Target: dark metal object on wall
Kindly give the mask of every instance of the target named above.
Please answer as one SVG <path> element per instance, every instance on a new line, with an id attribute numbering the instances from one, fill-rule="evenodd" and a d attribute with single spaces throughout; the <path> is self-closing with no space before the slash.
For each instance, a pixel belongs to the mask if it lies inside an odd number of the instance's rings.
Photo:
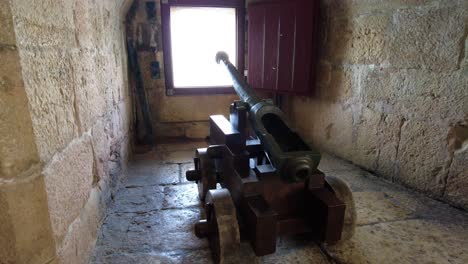
<path id="1" fill-rule="evenodd" d="M 153 79 L 159 79 L 161 78 L 160 69 L 160 65 L 159 61 L 153 61 L 150 63 L 150 67 L 151 77 Z"/>
<path id="2" fill-rule="evenodd" d="M 145 4 L 146 12 L 147 16 L 147 20 L 152 21 L 156 21 L 156 2 L 154 1 L 147 1 Z"/>
<path id="3" fill-rule="evenodd" d="M 138 101 L 141 108 L 141 112 L 146 132 L 146 141 L 149 145 L 154 146 L 154 138 L 149 106 L 144 88 L 144 85 L 138 60 L 138 54 L 135 48 L 131 39 L 127 39 L 127 46 L 129 62 L 130 70 L 132 71 L 135 83 L 135 89 L 138 97 Z"/>
<path id="4" fill-rule="evenodd" d="M 318 241 L 332 242 L 350 238 L 353 233 L 356 217 L 352 195 L 348 186 L 340 179 L 324 175 L 317 167 L 320 160 L 320 154 L 304 142 L 290 126 L 283 112 L 269 101 L 259 99 L 230 61 L 225 53 L 217 53 L 216 60 L 225 65 L 234 81 L 234 88 L 241 99 L 231 104 L 229 121 L 222 115 L 210 116 L 210 147 L 196 150 L 194 161 L 196 169 L 186 172 L 186 179 L 197 183 L 200 199 L 205 202 L 205 210 L 207 218 L 196 223 L 195 230 L 197 237 L 208 237 L 215 262 L 220 263 L 232 261 L 237 262 L 242 260 L 235 258 L 238 252 L 241 235 L 250 241 L 255 252 L 258 256 L 275 253 L 277 236 L 304 233 L 309 233 Z M 248 122 L 258 138 L 250 138 L 247 133 Z M 217 189 L 218 182 L 223 189 Z"/>

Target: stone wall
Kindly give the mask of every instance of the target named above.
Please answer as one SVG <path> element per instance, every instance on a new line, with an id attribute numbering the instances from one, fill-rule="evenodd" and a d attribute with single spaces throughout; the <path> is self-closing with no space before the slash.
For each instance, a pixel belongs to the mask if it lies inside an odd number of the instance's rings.
<path id="1" fill-rule="evenodd" d="M 343 1 L 339 0 L 322 0 L 318 77 L 314 86 L 316 93 L 311 97 L 289 97 L 286 104 L 288 111 L 301 133 L 321 149 L 347 159 L 392 181 L 400 183 L 468 210 L 468 77 L 468 5 L 466 0 L 424 0 L 418 1 L 382 0 Z"/>
<path id="2" fill-rule="evenodd" d="M 130 98 L 127 85 L 127 67 L 122 12 L 124 1 L 64 0 L 56 1 L 0 0 L 0 125 L 0 256 L 0 263 L 87 263 L 96 238 L 96 233 L 101 223 L 113 191 L 125 172 L 125 165 L 128 157 Z"/>
<path id="3" fill-rule="evenodd" d="M 197 138 L 205 138 L 209 133 L 209 128 L 208 119 L 211 114 L 223 114 L 228 117 L 230 103 L 238 97 L 234 95 L 213 95 L 167 96 L 164 75 L 164 66 L 162 40 L 160 5 L 160 0 L 155 1 L 156 5 L 156 22 L 149 21 L 145 9 L 145 1 L 141 0 L 135 0 L 134 8 L 136 13 L 132 18 L 126 21 L 128 28 L 127 35 L 135 40 L 141 38 L 140 31 L 147 34 L 149 32 L 141 29 L 151 24 L 156 25 L 155 35 L 157 46 L 155 50 L 147 49 L 138 49 L 139 65 L 143 76 L 144 86 L 149 103 L 154 131 L 156 138 L 178 137 Z M 150 65 L 152 61 L 158 61 L 161 68 L 160 79 L 151 79 Z M 141 126 L 137 129 L 137 133 L 145 131 L 140 121 Z M 139 109 L 138 102 L 135 102 L 138 115 Z M 147 38 L 149 36 L 144 36 L 143 39 Z"/>

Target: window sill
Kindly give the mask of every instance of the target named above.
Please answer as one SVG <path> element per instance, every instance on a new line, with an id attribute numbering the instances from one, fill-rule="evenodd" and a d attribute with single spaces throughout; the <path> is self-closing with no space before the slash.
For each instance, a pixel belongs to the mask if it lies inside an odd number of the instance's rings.
<path id="1" fill-rule="evenodd" d="M 166 91 L 166 95 L 169 96 L 190 95 L 207 95 L 228 94 L 236 94 L 234 89 L 231 87 L 202 87 L 198 88 L 181 88 L 167 89 Z"/>

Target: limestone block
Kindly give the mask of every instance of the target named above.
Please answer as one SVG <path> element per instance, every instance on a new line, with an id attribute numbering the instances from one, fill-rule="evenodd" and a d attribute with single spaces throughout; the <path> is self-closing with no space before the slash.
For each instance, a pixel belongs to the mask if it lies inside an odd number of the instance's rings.
<path id="1" fill-rule="evenodd" d="M 342 101 L 350 98 L 353 94 L 353 85 L 355 82 L 354 73 L 353 69 L 345 68 L 335 68 L 330 66 L 326 64 L 320 64 L 325 72 L 322 77 L 319 76 L 319 97 L 324 100 L 333 102 Z"/>
<path id="2" fill-rule="evenodd" d="M 16 46 L 10 45 L 12 46 L 1 46 L 0 42 L 0 59 L 2 62 L 0 65 L 0 91 L 7 92 L 15 87 L 22 87 L 23 83 L 20 60 L 19 54 Z"/>
<path id="3" fill-rule="evenodd" d="M 355 125 L 355 142 L 353 150 L 354 155 L 351 159 L 354 163 L 358 164 L 371 171 L 379 171 L 380 175 L 390 179 L 393 177 L 395 164 L 396 153 L 398 145 L 398 140 L 400 123 L 404 122 L 404 118 L 395 115 L 374 111 L 363 106 L 359 120 Z"/>
<path id="4" fill-rule="evenodd" d="M 73 1 L 60 0 L 56 1 L 49 0 L 45 1 L 35 1 L 20 0 L 11 2 L 11 7 L 14 19 L 17 42 L 21 47 L 32 46 L 43 46 L 72 47 L 76 45 L 76 41 L 74 31 Z"/>
<path id="5" fill-rule="evenodd" d="M 154 124 L 153 128 L 155 132 L 155 136 L 159 138 L 176 137 L 184 137 L 185 135 L 185 124 L 181 123 L 157 123 L 155 124 Z"/>
<path id="6" fill-rule="evenodd" d="M 453 152 L 454 150 L 453 156 L 450 167 L 448 173 L 447 185 L 445 190 L 444 197 L 454 204 L 461 207 L 468 208 L 468 198 L 466 194 L 468 193 L 468 128 L 465 126 L 460 126 L 457 137 L 459 141 L 458 146 L 454 146 Z"/>
<path id="7" fill-rule="evenodd" d="M 362 15 L 354 18 L 352 25 L 353 34 L 349 44 L 350 44 L 346 54 L 347 55 L 345 60 L 356 64 L 382 63 L 386 61 L 388 57 L 389 47 L 389 40 L 388 35 L 391 23 L 391 17 L 385 14 L 375 14 L 371 15 Z"/>
<path id="8" fill-rule="evenodd" d="M 50 214 L 54 236 L 59 245 L 67 233 L 68 227 L 78 216 L 89 197 L 92 185 L 94 175 L 93 168 L 94 159 L 90 136 L 84 134 L 84 136 L 71 142 L 64 151 L 54 157 L 54 158 L 44 171 L 47 194 Z"/>
<path id="9" fill-rule="evenodd" d="M 75 99 L 73 78 L 74 78 L 72 63 L 70 56 L 67 52 L 59 51 L 33 49 L 31 50 L 22 50 L 20 54 L 25 80 L 26 91 L 28 96 L 37 147 L 42 161 L 47 162 L 56 152 L 61 150 L 67 146 L 70 141 L 78 135 L 77 114 L 75 107 Z"/>
<path id="10" fill-rule="evenodd" d="M 210 115 L 215 114 L 222 114 L 228 117 L 229 113 L 229 106 L 234 100 L 238 100 L 237 95 L 217 95 L 183 96 L 167 96 L 161 92 L 162 97 L 161 104 L 158 108 L 159 110 L 159 115 L 158 117 L 161 122 L 170 122 L 203 121 L 208 120 Z"/>
<path id="11" fill-rule="evenodd" d="M 436 5 L 415 9 L 397 9 L 393 17 L 392 40 L 390 49 L 391 53 L 390 62 L 393 66 L 400 68 L 420 68 L 438 71 L 447 71 L 457 69 L 458 65 L 459 54 L 461 51 L 460 40 L 464 34 L 466 11 L 462 2 L 450 1 L 450 6 L 442 6 Z"/>
<path id="12" fill-rule="evenodd" d="M 193 139 L 203 139 L 209 136 L 209 122 L 193 122 L 186 124 L 185 133 L 185 137 Z"/>
<path id="13" fill-rule="evenodd" d="M 12 15 L 9 1 L 5 0 L 1 0 L 3 1 L 0 1 L 0 44 L 9 45 L 13 45 L 16 43 L 14 30 L 13 23 Z"/>
<path id="14" fill-rule="evenodd" d="M 80 133 L 83 133 L 89 130 L 100 116 L 104 115 L 106 111 L 106 102 L 105 93 L 102 93 L 102 87 L 99 87 L 96 79 L 95 51 L 85 49 L 81 49 L 72 53 L 73 73 L 73 77 L 75 81 L 75 110 L 77 111 L 81 129 Z"/>
<path id="15" fill-rule="evenodd" d="M 108 164 L 110 157 L 111 153 L 110 144 L 110 130 L 111 124 L 105 118 L 101 118 L 96 122 L 91 131 L 94 157 L 95 161 L 95 169 L 96 173 L 94 183 L 96 183 L 102 179 L 106 179 L 109 175 L 109 171 Z"/>
<path id="16" fill-rule="evenodd" d="M 28 101 L 24 87 L 22 83 L 21 70 L 19 63 L 19 56 L 17 50 L 4 49 L 0 48 L 0 61 L 3 61 L 0 65 L 0 178 L 11 178 L 16 176 L 21 172 L 26 170 L 33 164 L 37 163 L 39 160 L 33 132 L 31 118 L 28 107 Z"/>
<path id="17" fill-rule="evenodd" d="M 339 155 L 346 158 L 351 155 L 353 146 L 353 120 L 351 108 L 327 102 L 302 98 L 294 98 L 291 107 L 293 118 L 292 123 L 309 144 L 315 145 L 319 148 Z"/>
<path id="18" fill-rule="evenodd" d="M 400 114 L 409 119 L 424 120 L 443 120 L 451 122 L 457 122 L 464 118 L 464 113 L 468 112 L 468 108 L 466 86 L 468 82 L 468 76 L 462 71 L 458 71 L 447 73 L 440 73 L 417 69 L 400 70 L 392 68 L 379 67 L 369 71 L 363 75 L 362 87 L 363 102 L 371 108 L 386 113 L 391 113 Z"/>
<path id="19" fill-rule="evenodd" d="M 327 42 L 325 43 L 326 55 L 333 62 L 340 62 L 360 64 L 381 63 L 385 62 L 388 58 L 389 46 L 389 33 L 391 22 L 391 17 L 386 14 L 379 13 L 377 14 L 368 14 L 354 17 L 334 18 L 330 19 L 328 27 Z"/>
<path id="20" fill-rule="evenodd" d="M 76 264 L 83 263 L 81 264 L 89 263 L 89 259 L 91 256 L 96 240 L 99 227 L 105 212 L 104 208 L 100 208 L 100 191 L 95 187 L 91 192 L 88 200 L 80 215 L 70 226 L 62 244 L 59 246 L 57 254 L 60 263 L 72 263 Z"/>
<path id="21" fill-rule="evenodd" d="M 75 32 L 79 46 L 88 48 L 101 46 L 102 42 L 99 42 L 100 37 L 99 34 L 103 34 L 102 27 L 102 20 L 100 7 L 99 5 L 101 1 L 76 1 L 74 8 L 74 16 Z"/>
<path id="22" fill-rule="evenodd" d="M 113 94 L 115 90 L 114 84 L 117 82 L 113 79 L 116 77 L 112 74 L 115 70 L 112 63 L 113 59 L 108 58 L 112 54 L 109 52 L 107 52 L 102 49 L 97 49 L 93 55 L 94 63 L 93 61 L 94 66 L 96 82 L 97 88 L 101 95 L 104 99 L 105 104 L 105 108 L 109 111 L 113 108 L 116 103 L 114 101 Z"/>
<path id="23" fill-rule="evenodd" d="M 48 0 L 44 1 L 38 0 L 17 0 L 12 3 L 12 9 L 16 17 L 25 18 L 30 20 L 35 24 L 43 26 L 72 27 L 73 27 L 74 23 L 73 12 L 73 1 L 61 0 Z"/>
<path id="24" fill-rule="evenodd" d="M 197 148 L 205 148 L 208 146 L 206 141 L 202 140 L 194 141 L 196 140 L 181 141 L 183 140 L 177 140 L 173 142 L 169 141 L 165 140 L 167 141 L 158 142 L 154 149 L 157 151 L 163 151 L 161 152 L 170 151 L 191 150 L 192 150 L 194 153 Z"/>
<path id="25" fill-rule="evenodd" d="M 46 263 L 55 256 L 55 248 L 48 211 L 44 182 L 44 178 L 40 175 L 34 173 L 25 179 L 11 184 L 6 184 L 0 183 L 0 262 L 8 264 L 13 263 L 23 264 L 30 263 Z"/>
<path id="26" fill-rule="evenodd" d="M 449 156 L 446 139 L 448 129 L 441 124 L 430 122 L 424 122 L 408 120 L 401 127 L 400 138 L 398 146 L 396 170 L 395 178 L 399 181 L 421 191 L 440 196 L 444 188 L 447 171 L 448 170 L 447 163 Z"/>

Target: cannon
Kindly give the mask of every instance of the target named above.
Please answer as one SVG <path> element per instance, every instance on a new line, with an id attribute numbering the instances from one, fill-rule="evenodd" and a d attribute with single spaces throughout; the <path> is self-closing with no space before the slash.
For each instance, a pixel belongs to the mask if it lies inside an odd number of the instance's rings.
<path id="1" fill-rule="evenodd" d="M 284 113 L 269 100 L 262 100 L 255 93 L 230 61 L 226 53 L 219 51 L 216 55 L 216 62 L 225 66 L 233 80 L 233 86 L 241 100 L 231 103 L 229 121 L 222 115 L 210 115 L 210 147 L 195 150 L 194 169 L 186 172 L 187 180 L 197 183 L 199 197 L 204 206 L 206 218 L 195 223 L 195 234 L 201 238 L 208 238 L 213 258 L 216 263 L 226 263 L 235 258 L 239 250 L 241 238 L 249 241 L 256 255 L 261 256 L 274 253 L 278 236 L 308 233 L 311 238 L 319 242 L 333 243 L 350 238 L 354 232 L 356 213 L 352 194 L 347 184 L 341 179 L 331 176 L 327 176 L 318 169 L 321 155 L 312 145 L 306 143 L 292 127 Z"/>

